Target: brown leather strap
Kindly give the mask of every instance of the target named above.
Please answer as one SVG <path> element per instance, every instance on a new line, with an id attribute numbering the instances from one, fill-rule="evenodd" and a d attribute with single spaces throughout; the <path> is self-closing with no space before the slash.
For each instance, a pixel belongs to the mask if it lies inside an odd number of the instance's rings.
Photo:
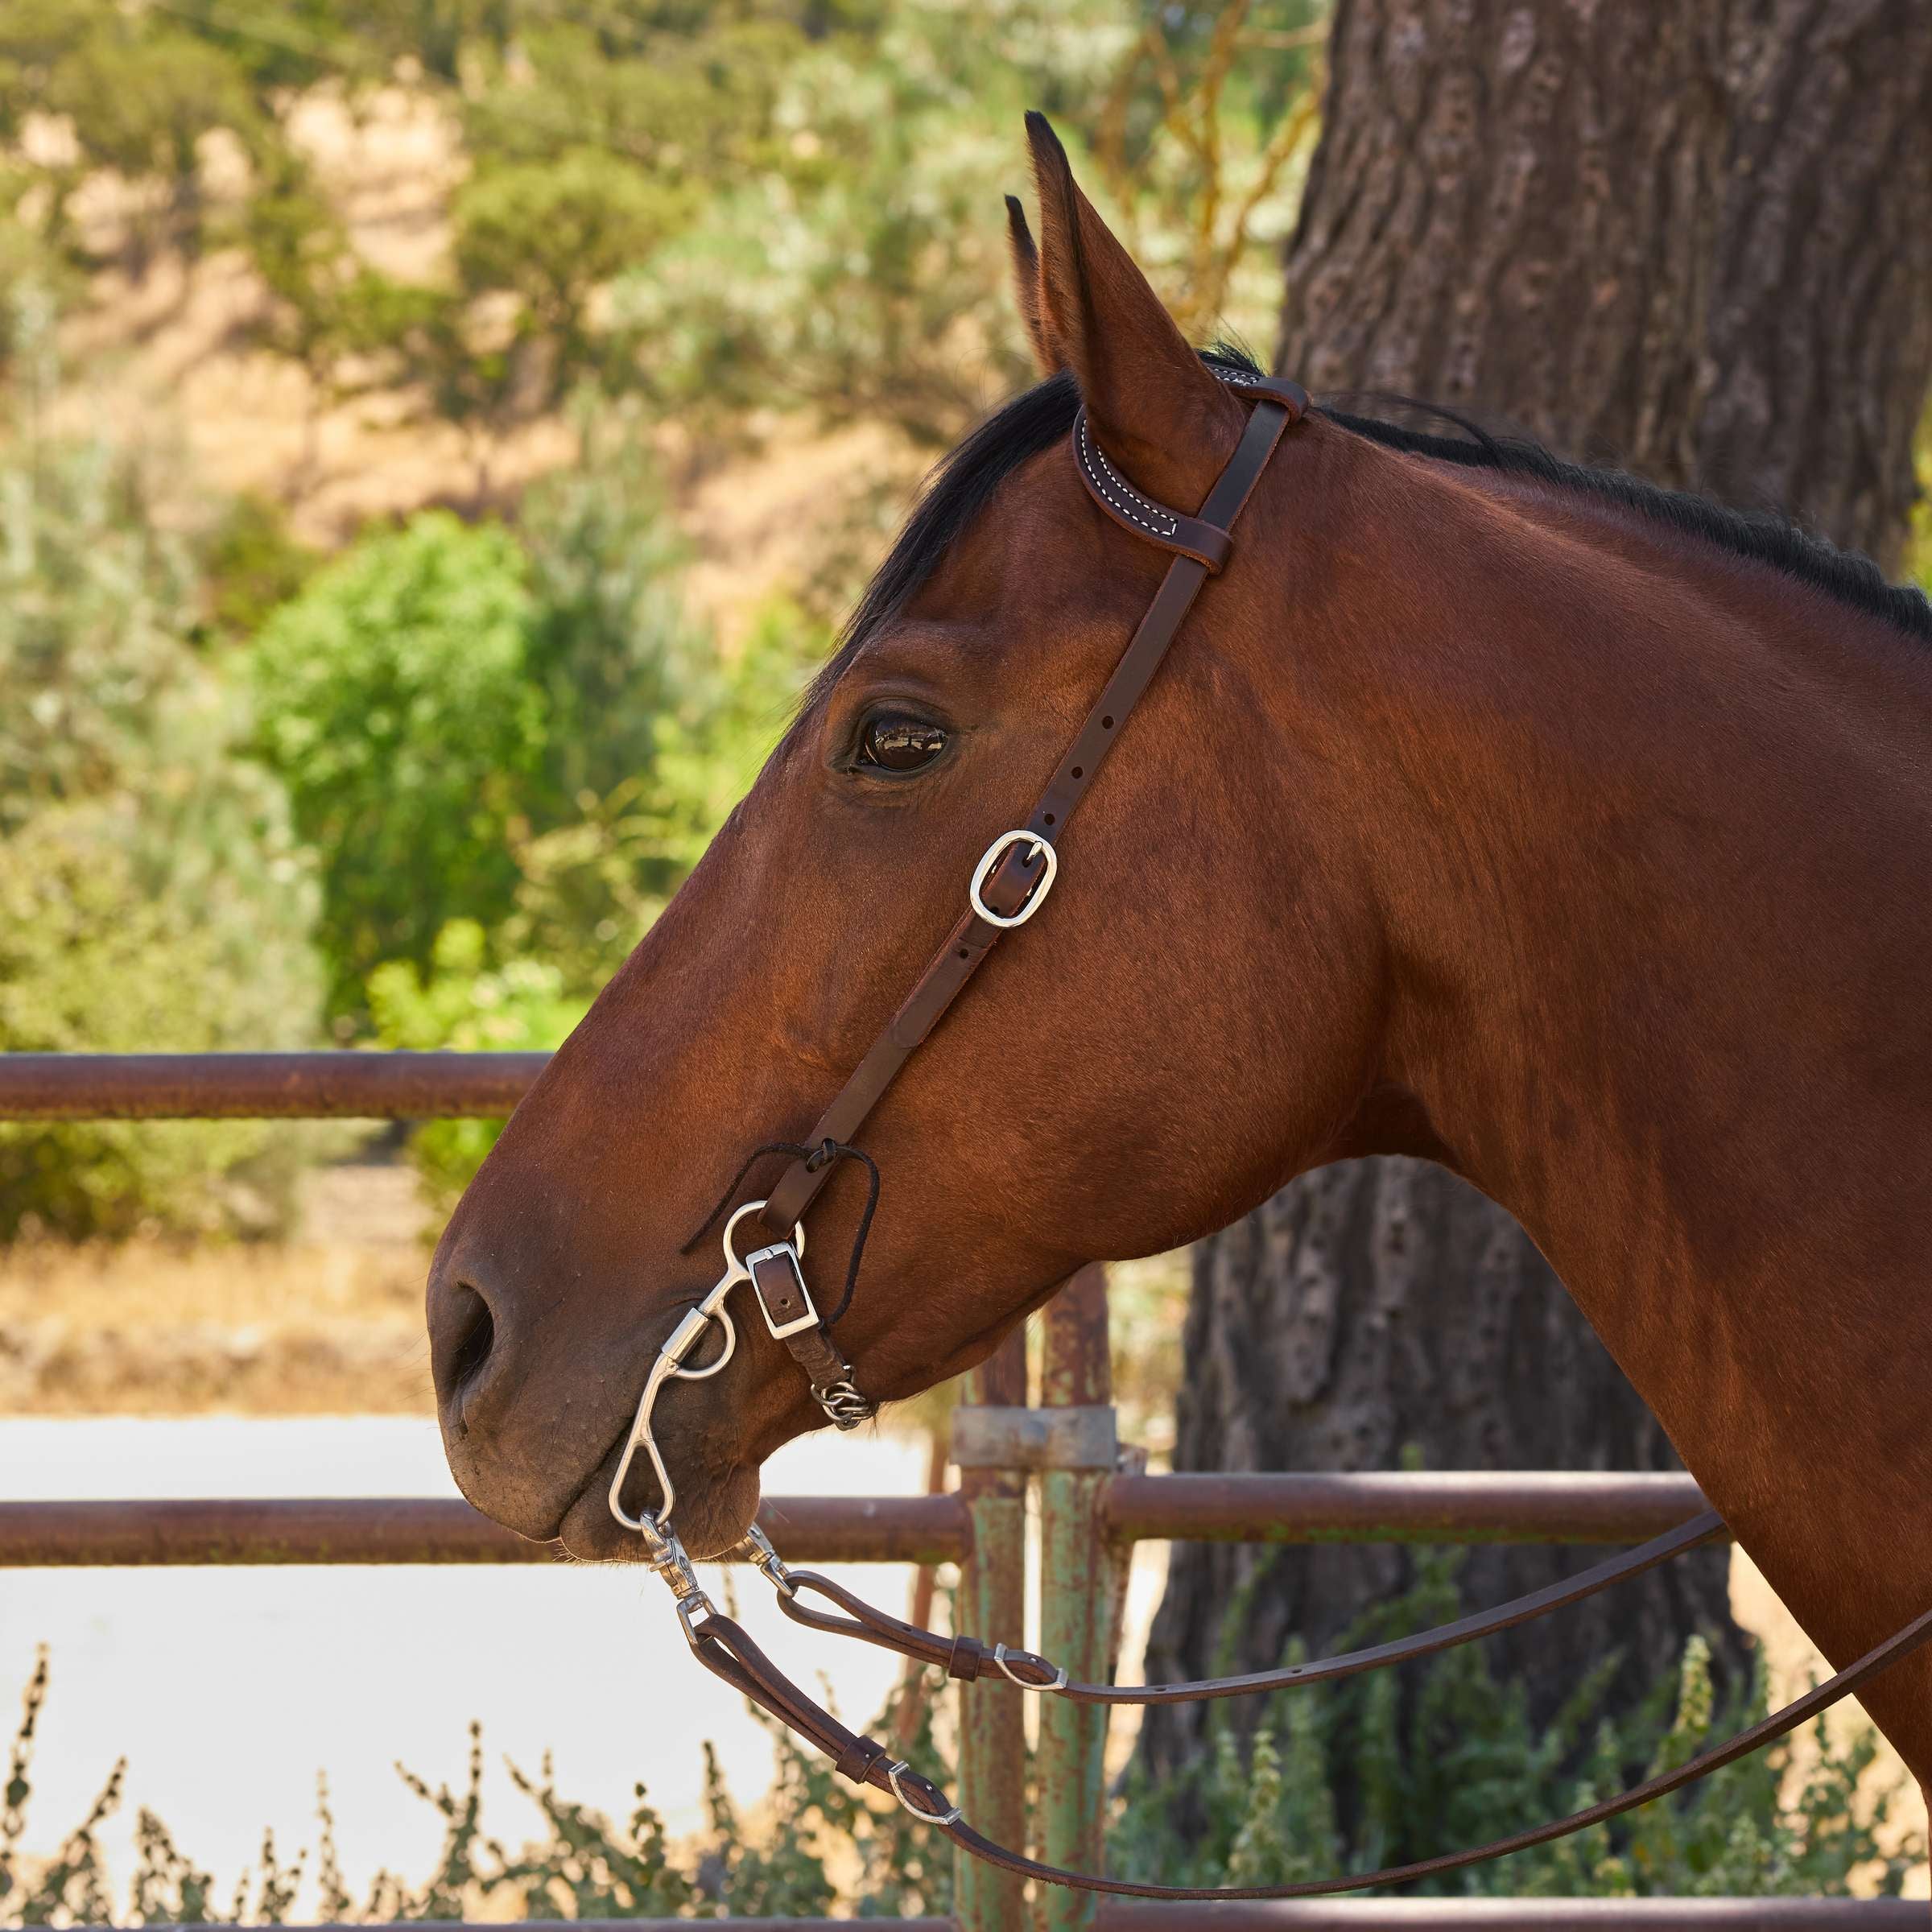
<path id="1" fill-rule="evenodd" d="M 1331 1682 L 1406 1663 L 1506 1630 L 1582 1600 L 1728 1534 L 1720 1514 L 1706 1512 L 1630 1551 L 1498 1606 L 1408 1637 L 1323 1659 L 1236 1676 L 1152 1685 L 1116 1685 L 1068 1681 L 1050 1659 L 1027 1651 L 1003 1647 L 999 1661 L 1009 1678 L 1026 1687 L 1052 1690 L 1071 1701 L 1088 1704 L 1143 1706 L 1225 1699 Z M 957 1676 L 997 1675 L 980 1670 L 952 1670 L 950 1654 L 959 1642 L 878 1611 L 841 1584 L 811 1571 L 787 1570 L 780 1607 L 791 1620 L 822 1631 L 861 1639 L 919 1662 L 942 1666 Z M 808 1589 L 828 1598 L 848 1613 L 844 1619 L 803 1604 L 798 1593 Z M 979 1659 L 991 1659 L 993 1650 L 980 1641 L 972 1645 Z"/>
<path id="2" fill-rule="evenodd" d="M 769 1328 L 796 1360 L 815 1395 L 822 1399 L 841 1384 L 849 1385 L 852 1368 L 821 1322 L 806 1284 L 797 1252 L 788 1241 L 760 1249 L 746 1257 L 747 1273 Z"/>
<path id="3" fill-rule="evenodd" d="M 836 1581 L 817 1572 L 787 1569 L 780 1599 L 782 1609 L 795 1621 L 817 1630 L 868 1641 L 912 1660 L 943 1669 L 948 1676 L 968 1682 L 993 1674 L 994 1650 L 972 1636 L 945 1637 L 881 1612 Z M 1046 1658 L 1031 1652 L 1003 1648 L 998 1662 L 1017 1681 L 1041 1689 L 1054 1685 L 1060 1674 Z M 808 1589 L 826 1596 L 850 1613 L 840 1618 L 803 1604 L 799 1593 Z"/>
<path id="4" fill-rule="evenodd" d="M 1585 1810 L 1486 1843 L 1372 1872 L 1272 1886 L 1191 1888 L 1105 1877 L 1049 1865 L 995 1843 L 965 1823 L 940 1789 L 916 1773 L 899 1769 L 884 1746 L 851 1733 L 781 1674 L 733 1620 L 712 1612 L 691 1629 L 693 1648 L 708 1668 L 828 1755 L 858 1781 L 893 1793 L 908 1809 L 931 1821 L 970 1856 L 1026 1877 L 1090 1893 L 1170 1900 L 1278 1899 L 1320 1897 L 1425 1880 L 1558 1839 L 1605 1822 L 1678 1790 L 1776 1740 L 1853 1694 L 1863 1685 L 1932 1639 L 1931 1609 L 1827 1681 L 1718 1746 Z"/>
<path id="5" fill-rule="evenodd" d="M 1104 463 L 1081 411 L 1074 428 L 1076 467 L 1096 500 L 1121 526 L 1174 554 L 1174 560 L 1115 670 L 1025 825 L 1043 843 L 1055 844 L 1170 648 L 1208 574 L 1226 561 L 1229 529 L 1267 465 L 1284 430 L 1306 409 L 1306 392 L 1284 378 L 1249 378 L 1247 372 L 1216 370 L 1232 386 L 1257 398 L 1241 441 L 1195 518 L 1187 518 L 1133 490 L 1133 504 L 1149 515 L 1144 527 L 1124 514 L 1109 494 L 1132 489 L 1110 464 L 1098 481 L 1083 448 Z M 849 1142 L 914 1051 L 925 1039 L 992 949 L 1004 930 L 968 910 L 954 927 L 883 1033 L 876 1039 L 811 1131 L 807 1143 Z M 776 1241 L 786 1239 L 829 1179 L 832 1169 L 795 1158 L 772 1187 L 758 1218 Z M 1023 908 L 1042 876 L 1042 861 L 1016 844 L 993 868 L 982 890 L 986 904 L 1005 918 Z"/>
<path id="6" fill-rule="evenodd" d="M 928 1779 L 899 1765 L 886 1746 L 862 1734 L 851 1732 L 786 1677 L 735 1620 L 714 1609 L 691 1628 L 691 1648 L 706 1667 L 832 1760 L 837 1770 L 857 1783 L 869 1784 L 891 1796 L 902 1791 L 919 1806 L 920 1814 L 939 1823 L 953 1810 L 944 1793 Z"/>

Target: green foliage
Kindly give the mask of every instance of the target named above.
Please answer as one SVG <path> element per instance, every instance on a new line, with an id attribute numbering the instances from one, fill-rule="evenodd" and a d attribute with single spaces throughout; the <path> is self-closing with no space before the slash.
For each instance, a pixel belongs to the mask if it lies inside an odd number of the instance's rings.
<path id="1" fill-rule="evenodd" d="M 226 641 L 243 641 L 254 635 L 276 608 L 296 595 L 320 561 L 316 552 L 292 536 L 286 514 L 277 502 L 258 494 L 247 493 L 232 499 L 198 547 L 207 621 L 216 637 Z"/>
<path id="2" fill-rule="evenodd" d="M 431 971 L 426 978 L 411 960 L 390 961 L 374 970 L 367 981 L 368 1005 L 380 1046 L 415 1050 L 535 1051 L 555 1048 L 581 1018 L 588 1000 L 565 995 L 563 975 L 555 966 L 529 959 L 514 959 L 497 968 L 487 964 L 484 930 L 473 920 L 456 920 L 445 926 L 434 944 Z M 501 1131 L 501 1121 L 471 1119 L 425 1122 L 411 1134 L 411 1152 L 432 1203 L 443 1212 L 451 1208 Z"/>
<path id="3" fill-rule="evenodd" d="M 308 935 L 314 904 L 306 862 L 292 840 L 279 791 L 264 774 L 219 764 L 177 790 L 136 791 L 40 811 L 0 845 L 0 1047 L 8 1051 L 258 1050 L 312 1044 L 321 985 Z M 301 1141 L 287 1124 L 236 1121 L 174 1123 L 0 1124 L 0 1240 L 27 1231 L 120 1236 L 141 1231 L 274 1232 L 289 1221 Z"/>
<path id="4" fill-rule="evenodd" d="M 484 1829 L 481 1732 L 473 1725 L 464 1787 L 437 1786 L 398 1765 L 404 1784 L 442 1817 L 444 1838 L 434 1868 L 419 1886 L 383 1872 L 359 1905 L 343 1885 L 325 1783 L 318 1786 L 317 1916 L 333 1923 L 471 1918 L 819 1916 L 844 1904 L 862 1918 L 947 1914 L 953 1901 L 949 1842 L 870 1791 L 856 1788 L 750 1705 L 774 1744 L 774 1781 L 752 1822 L 731 1796 L 709 1745 L 704 1748 L 706 1828 L 695 1843 L 672 1845 L 642 1785 L 622 1825 L 559 1794 L 547 1757 L 535 1778 L 510 1765 L 513 1781 L 538 1810 L 543 1832 L 513 1852 Z M 1678 1765 L 1749 1713 L 1714 1711 L 1705 1649 L 1693 1638 L 1676 1679 L 1661 1682 L 1641 1716 L 1619 1732 L 1600 1726 L 1580 1784 L 1538 1774 L 1548 1738 L 1497 1748 L 1513 1728 L 1467 1701 L 1469 1686 L 1496 1693 L 1479 1667 L 1442 1704 L 1474 1735 L 1464 1765 L 1515 1757 L 1515 1773 L 1491 1778 L 1470 1806 L 1407 1820 L 1385 1795 L 1363 1807 L 1381 1823 L 1345 1851 L 1335 1795 L 1338 1748 L 1363 1784 L 1408 1780 L 1411 1734 L 1378 1766 L 1366 1706 L 1395 1707 L 1394 1678 L 1376 1675 L 1340 1698 L 1314 1689 L 1281 1696 L 1245 1752 L 1217 1715 L 1206 1757 L 1187 1774 L 1199 1823 L 1183 1843 L 1172 1827 L 1174 1790 L 1130 1790 L 1109 1831 L 1108 1868 L 1117 1875 L 1196 1885 L 1292 1883 L 1496 1835 L 1521 1822 L 1583 1806 L 1629 1779 L 1633 1748 L 1639 1775 Z M 1876 1740 L 1868 1727 L 1843 1744 L 1821 1735 L 1800 1767 L 1787 1745 L 1728 1768 L 1684 1794 L 1588 1834 L 1460 1875 L 1445 1889 L 1520 1897 L 1845 1897 L 1852 1872 L 1892 1897 L 1926 1847 L 1906 1837 L 1891 1854 L 1880 1852 L 1894 1792 L 1868 1790 Z M 0 1811 L 0 1926 L 74 1922 L 115 1923 L 95 1835 L 121 1799 L 121 1765 L 56 1859 L 31 1878 L 21 1864 L 32 1744 L 47 1681 L 43 1652 L 28 1689 Z M 177 1848 L 165 1825 L 144 1810 L 136 1833 L 138 1859 L 125 1922 L 281 1922 L 295 1903 L 308 1855 L 283 1866 L 268 1835 L 259 1867 L 239 1876 L 225 1912 L 216 1905 L 213 1880 Z M 947 1785 L 953 1774 L 934 1728 L 930 1685 L 906 1756 Z M 891 1706 L 868 1729 L 892 1735 Z"/>
<path id="5" fill-rule="evenodd" d="M 316 902 L 311 866 L 296 841 L 281 787 L 238 753 L 246 720 L 195 645 L 199 592 L 187 549 L 159 527 L 143 473 L 105 445 L 25 439 L 0 456 L 0 1051 L 193 1049 L 310 1044 L 319 1016 L 320 980 L 312 940 Z M 288 1126 L 240 1121 L 155 1125 L 107 1122 L 53 1126 L 0 1124 L 0 1240 L 34 1228 L 77 1236 L 151 1228 L 265 1232 L 287 1217 L 298 1140 Z"/>
<path id="6" fill-rule="evenodd" d="M 587 781 L 575 797 L 575 815 L 513 840 L 518 876 L 513 910 L 493 935 L 496 957 L 539 959 L 558 972 L 564 989 L 588 998 L 624 960 L 697 861 L 770 751 L 811 667 L 824 653 L 824 634 L 791 605 L 776 601 L 762 609 L 739 650 L 725 656 L 699 633 L 675 637 L 661 658 L 635 672 L 641 682 L 659 683 L 654 704 L 610 707 L 601 729 L 586 719 L 582 741 L 567 733 L 551 742 L 550 799 L 575 775 Z M 619 767 L 618 757 L 599 758 L 599 748 L 625 755 L 635 773 L 600 796 L 590 781 Z"/>
<path id="7" fill-rule="evenodd" d="M 713 640 L 686 617 L 676 578 L 685 556 L 636 411 L 588 393 L 577 398 L 580 458 L 535 483 L 522 498 L 518 528 L 530 561 L 530 604 L 526 673 L 540 693 L 547 719 L 537 819 L 560 824 L 649 770 L 657 756 L 660 714 L 706 683 Z"/>
<path id="8" fill-rule="evenodd" d="M 529 390 L 532 403 L 548 407 L 587 375 L 611 376 L 617 366 L 592 336 L 587 313 L 594 293 L 623 270 L 635 267 L 685 216 L 684 199 L 672 188 L 622 159 L 594 147 L 573 147 L 553 160 L 502 162 L 477 174 L 457 192 L 452 208 L 454 266 L 462 295 L 471 301 L 498 293 L 515 298 L 518 341 L 540 349 L 542 365 Z"/>
<path id="9" fill-rule="evenodd" d="M 436 938 L 427 975 L 409 960 L 386 962 L 367 980 L 367 1002 L 378 1043 L 390 1048 L 535 1051 L 559 1044 L 691 869 L 769 750 L 824 637 L 786 605 L 767 606 L 737 654 L 723 661 L 676 626 L 675 605 L 664 607 L 664 628 L 655 634 L 638 616 L 659 608 L 655 575 L 598 568 L 566 547 L 585 569 L 562 574 L 584 597 L 540 607 L 535 631 L 553 663 L 584 663 L 580 689 L 595 690 L 601 649 L 625 652 L 654 634 L 660 645 L 630 675 L 656 696 L 630 712 L 615 697 L 603 725 L 554 746 L 546 795 L 554 800 L 569 776 L 601 777 L 621 758 L 642 762 L 643 769 L 601 798 L 588 784 L 575 800 L 579 815 L 541 832 L 513 826 L 509 849 L 517 869 L 514 907 L 493 934 L 473 920 L 452 921 Z M 433 1203 L 449 1208 L 502 1130 L 500 1121 L 427 1122 L 412 1134 L 411 1151 Z M 604 557 L 608 566 L 628 555 L 621 543 Z"/>
<path id="10" fill-rule="evenodd" d="M 1599 1715 L 1617 1658 L 1607 1657 L 1542 1732 L 1532 1730 L 1516 1687 L 1496 1682 L 1479 1645 L 1449 1650 L 1404 1675 L 1378 1672 L 1344 1684 L 1276 1693 L 1245 1752 L 1224 1706 L 1212 1707 L 1207 1754 L 1170 1779 L 1132 1781 L 1109 1835 L 1117 1871 L 1197 1885 L 1366 1871 L 1502 1836 L 1528 1823 L 1567 1814 L 1688 1757 L 1765 1713 L 1762 1681 L 1732 1710 L 1715 1709 L 1705 1642 L 1692 1637 L 1675 1680 L 1667 1678 L 1620 1722 Z M 1868 1729 L 1841 1745 L 1824 1736 L 1800 1758 L 1787 1740 L 1610 1825 L 1422 1885 L 1421 1891 L 1506 1896 L 1845 1896 L 1852 1872 L 1894 1897 L 1924 1845 L 1880 1850 L 1898 1789 L 1860 1795 L 1878 1746 Z M 1414 1589 L 1362 1619 L 1335 1646 L 1350 1649 L 1450 1620 L 1463 1612 L 1455 1580 L 1459 1553 L 1423 1551 Z M 1354 1798 L 1350 1828 L 1338 1828 L 1337 1793 Z"/>
<path id="11" fill-rule="evenodd" d="M 148 475 L 107 444 L 31 440 L 0 453 L 0 513 L 7 539 L 0 555 L 0 828 L 12 830 L 39 807 L 99 795 L 155 763 L 179 769 L 204 749 L 205 720 L 221 699 L 185 640 L 197 617 L 194 571 L 186 546 L 163 530 L 154 514 Z"/>
<path id="12" fill-rule="evenodd" d="M 202 142 L 217 129 L 233 135 L 247 151 L 257 152 L 273 140 L 273 126 L 231 59 L 204 39 L 154 15 L 97 5 L 84 7 L 88 28 L 50 68 L 39 105 L 69 118 L 87 167 L 111 169 L 132 182 L 151 181 L 160 193 L 130 229 L 132 267 L 139 272 L 158 247 L 170 245 L 197 253 L 203 238 Z"/>
<path id="13" fill-rule="evenodd" d="M 287 786 L 299 832 L 324 857 L 324 908 L 320 932 L 339 1014 L 359 1007 L 365 976 L 386 959 L 427 964 L 436 933 L 455 916 L 493 924 L 509 911 L 516 878 L 508 828 L 541 751 L 543 709 L 524 673 L 530 603 L 524 559 L 508 533 L 493 525 L 469 530 L 447 514 L 430 512 L 365 541 L 320 572 L 262 627 L 249 665 L 257 709 L 256 742 L 266 763 Z"/>

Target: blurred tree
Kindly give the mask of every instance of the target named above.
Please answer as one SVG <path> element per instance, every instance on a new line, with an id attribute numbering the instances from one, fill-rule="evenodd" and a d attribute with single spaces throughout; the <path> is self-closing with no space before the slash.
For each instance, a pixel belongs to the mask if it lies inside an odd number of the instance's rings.
<path id="1" fill-rule="evenodd" d="M 1328 26 L 1319 0 L 1230 0 L 1215 10 L 1143 7 L 1144 23 L 1092 120 L 1093 155 L 1120 215 L 1121 235 L 1150 275 L 1189 339 L 1206 340 L 1225 323 L 1237 272 L 1261 269 L 1253 243 L 1279 240 L 1276 223 L 1294 200 L 1283 189 L 1305 159 L 1317 128 L 1321 53 Z"/>
<path id="2" fill-rule="evenodd" d="M 527 642 L 526 673 L 542 693 L 547 718 L 539 819 L 559 823 L 626 783 L 646 777 L 656 756 L 662 717 L 709 675 L 716 641 L 686 614 L 679 580 L 685 550 L 663 490 L 638 411 L 588 393 L 578 398 L 579 457 L 530 487 L 519 507 L 518 530 L 530 561 L 533 605 Z"/>
<path id="3" fill-rule="evenodd" d="M 332 975 L 332 1005 L 340 1016 L 361 1009 L 365 976 L 385 959 L 427 961 L 445 920 L 463 915 L 493 926 L 509 910 L 518 874 L 509 847 L 510 821 L 522 807 L 543 746 L 543 703 L 526 675 L 526 627 L 530 613 L 526 562 L 510 536 L 498 526 L 467 529 L 447 513 L 426 512 L 401 530 L 373 535 L 321 572 L 264 625 L 249 659 L 262 758 L 287 786 L 299 832 L 322 855 L 324 897 L 320 935 Z"/>
<path id="4" fill-rule="evenodd" d="M 229 644 L 251 638 L 275 609 L 296 594 L 320 561 L 317 554 L 292 535 L 286 514 L 277 502 L 258 494 L 245 493 L 229 502 L 198 546 L 206 621 L 211 637 Z"/>
<path id="5" fill-rule="evenodd" d="M 686 216 L 687 197 L 633 163 L 596 147 L 576 147 L 545 160 L 501 162 L 481 168 L 457 192 L 452 208 L 454 302 L 462 320 L 445 326 L 438 340 L 461 362 L 480 358 L 493 373 L 485 388 L 487 427 L 500 431 L 506 408 L 526 415 L 543 413 L 586 381 L 621 388 L 627 380 L 630 345 L 624 332 L 592 325 L 592 302 L 621 270 L 637 268 Z M 489 309 L 493 298 L 510 303 L 508 341 Z"/>
<path id="6" fill-rule="evenodd" d="M 1932 368 L 1932 13 L 1908 0 L 1823 10 L 1761 0 L 1590 10 L 1501 0 L 1339 0 L 1323 133 L 1288 258 L 1279 363 L 1319 394 L 1363 389 L 1426 397 L 1478 415 L 1499 409 L 1569 456 L 1615 458 L 1663 483 L 1711 482 L 1736 499 L 1782 499 L 1833 538 L 1895 560 L 1912 497 L 1911 448 Z M 1205 1469 L 1390 1468 L 1412 1446 L 1430 1468 L 1674 1468 L 1670 1446 L 1532 1245 L 1504 1212 L 1439 1168 L 1393 1159 L 1321 1170 L 1195 1250 L 1175 1466 Z M 1319 1654 L 1368 1606 L 1400 1593 L 1414 1572 L 1407 1552 L 1386 1546 L 1269 1551 L 1178 1547 L 1147 1661 L 1150 1677 L 1179 1677 L 1275 1662 L 1292 1633 Z M 1533 1721 L 1545 1721 L 1594 1662 L 1620 1653 L 1618 1695 L 1626 1702 L 1666 1667 L 1692 1626 L 1715 1633 L 1720 1677 L 1737 1675 L 1722 1551 L 1705 1553 L 1495 1644 L 1496 1673 L 1524 1685 Z M 1462 1574 L 1472 1602 L 1510 1597 L 1575 1566 L 1574 1552 L 1478 1549 Z M 1202 1744 L 1198 1709 L 1150 1711 L 1140 1748 L 1149 1768 L 1170 1770 Z"/>
<path id="7" fill-rule="evenodd" d="M 107 447 L 37 436 L 27 408 L 0 456 L 6 540 L 0 548 L 0 1051 L 186 1049 L 310 1045 L 320 1021 L 321 975 L 312 937 L 316 904 L 312 868 L 295 840 L 282 787 L 240 753 L 245 719 L 194 643 L 201 611 L 192 558 L 155 516 L 147 477 Z M 263 1231 L 287 1219 L 298 1141 L 286 1125 L 241 1123 L 0 1125 L 0 1241 L 32 1227 L 72 1235 L 127 1233 L 142 1227 Z"/>
<path id="8" fill-rule="evenodd" d="M 562 970 L 549 961 L 525 957 L 493 965 L 485 930 L 473 919 L 455 919 L 437 935 L 427 972 L 410 960 L 390 960 L 369 974 L 366 996 L 378 1044 L 388 1050 L 506 1051 L 554 1049 L 567 1036 L 588 1007 L 588 995 L 566 993 Z M 409 1149 L 430 1204 L 439 1215 L 449 1212 L 502 1129 L 500 1120 L 465 1119 L 426 1122 L 411 1131 Z"/>
<path id="9" fill-rule="evenodd" d="M 232 58 L 196 36 L 157 23 L 151 16 L 97 6 L 89 31 L 51 68 L 40 105 L 68 118 L 87 165 L 114 170 L 133 188 L 151 184 L 160 192 L 152 206 L 134 212 L 126 224 L 126 262 L 130 274 L 139 278 L 162 246 L 173 246 L 193 257 L 204 238 L 203 142 L 217 129 L 232 134 L 250 155 L 259 155 L 276 138 L 274 122 L 265 117 Z"/>

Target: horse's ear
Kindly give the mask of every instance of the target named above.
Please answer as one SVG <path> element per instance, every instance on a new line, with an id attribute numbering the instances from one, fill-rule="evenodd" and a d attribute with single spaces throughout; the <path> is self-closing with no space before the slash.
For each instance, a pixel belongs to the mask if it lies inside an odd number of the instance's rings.
<path id="1" fill-rule="evenodd" d="M 1187 512 L 1195 510 L 1237 440 L 1245 412 L 1186 341 L 1141 272 L 1078 187 L 1064 150 L 1044 116 L 1035 111 L 1026 118 L 1042 214 L 1038 263 L 1039 319 L 1034 341 L 1048 344 L 1053 365 L 1072 369 L 1100 442 L 1144 489 Z"/>
<path id="2" fill-rule="evenodd" d="M 1042 375 L 1051 375 L 1067 365 L 1065 359 L 1058 351 L 1047 329 L 1043 315 L 1040 260 L 1020 201 L 1015 196 L 1005 196 L 1015 291 L 1021 316 Z"/>

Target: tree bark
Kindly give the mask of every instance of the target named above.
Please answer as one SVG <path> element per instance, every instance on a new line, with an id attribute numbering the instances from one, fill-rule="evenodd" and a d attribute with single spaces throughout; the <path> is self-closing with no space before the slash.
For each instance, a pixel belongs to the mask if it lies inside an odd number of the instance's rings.
<path id="1" fill-rule="evenodd" d="M 1839 544 L 1864 551 L 1889 572 L 1897 569 L 1917 497 L 1913 449 L 1932 378 L 1932 10 L 1921 0 L 1732 0 L 1724 61 L 1731 111 L 1724 204 L 1713 257 L 1714 290 L 1705 341 L 1711 382 L 1695 433 L 1700 488 L 1734 505 L 1787 510 Z"/>
<path id="2" fill-rule="evenodd" d="M 1706 480 L 1734 502 L 1786 504 L 1836 541 L 1896 558 L 1912 501 L 1912 443 L 1932 375 L 1932 10 L 1918 0 L 1666 0 L 1616 7 L 1552 0 L 1336 0 L 1323 131 L 1289 250 L 1278 364 L 1323 398 L 1365 390 L 1426 398 L 1677 487 Z M 1196 1249 L 1174 1463 L 1183 1469 L 1386 1469 L 1413 1453 L 1430 1468 L 1675 1468 L 1669 1442 L 1527 1238 L 1501 1209 L 1438 1168 L 1391 1159 L 1322 1170 Z M 1294 1636 L 1317 1655 L 1414 1574 L 1407 1553 L 1387 1545 L 1278 1551 L 1178 1545 L 1150 1647 L 1148 1675 L 1163 1679 L 1273 1665 Z M 1621 1709 L 1674 1664 L 1692 1629 L 1711 1636 L 1720 1678 L 1736 1682 L 1747 1649 L 1728 1612 L 1728 1553 L 1715 1550 L 1492 1642 L 1492 1666 L 1523 1686 L 1532 1722 L 1545 1721 L 1595 1662 L 1621 1649 L 1609 1706 Z M 1582 1552 L 1493 1547 L 1472 1552 L 1461 1578 L 1471 1604 L 1513 1596 L 1577 1566 Z M 1148 1770 L 1170 1771 L 1201 1748 L 1203 1711 L 1186 1705 L 1150 1711 L 1139 1748 Z"/>
<path id="3" fill-rule="evenodd" d="M 1728 149 L 1721 14 L 1703 0 L 1587 6 L 1535 0 L 1337 0 L 1323 126 L 1289 254 L 1278 363 L 1319 396 L 1361 390 L 1421 397 L 1456 410 L 1496 413 L 1571 455 L 1615 458 L 1661 482 L 1684 483 L 1691 474 L 1719 185 Z"/>

